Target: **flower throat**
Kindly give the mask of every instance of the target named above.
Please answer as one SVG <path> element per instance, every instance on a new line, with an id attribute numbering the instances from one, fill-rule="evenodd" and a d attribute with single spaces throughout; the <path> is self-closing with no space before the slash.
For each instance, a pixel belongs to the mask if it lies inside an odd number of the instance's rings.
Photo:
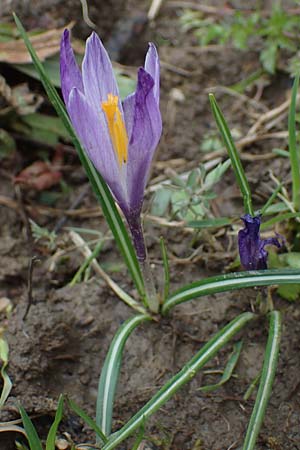
<path id="1" fill-rule="evenodd" d="M 108 94 L 107 101 L 103 101 L 101 105 L 106 117 L 107 122 L 110 136 L 113 146 L 117 156 L 120 167 L 124 163 L 126 163 L 128 158 L 128 139 L 126 130 L 123 118 L 118 106 L 118 96 L 114 96 L 113 94 Z"/>

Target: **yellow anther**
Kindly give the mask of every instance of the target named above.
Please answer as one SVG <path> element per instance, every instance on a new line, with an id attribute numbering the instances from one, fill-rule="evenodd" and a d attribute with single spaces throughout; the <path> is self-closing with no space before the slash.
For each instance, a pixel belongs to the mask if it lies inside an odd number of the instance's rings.
<path id="1" fill-rule="evenodd" d="M 113 146 L 118 158 L 119 166 L 127 162 L 128 153 L 127 155 L 128 143 L 128 139 L 124 121 L 121 113 L 118 107 L 118 96 L 114 96 L 113 94 L 108 94 L 107 101 L 102 102 L 102 108 L 105 114 L 108 126 L 110 136 Z"/>

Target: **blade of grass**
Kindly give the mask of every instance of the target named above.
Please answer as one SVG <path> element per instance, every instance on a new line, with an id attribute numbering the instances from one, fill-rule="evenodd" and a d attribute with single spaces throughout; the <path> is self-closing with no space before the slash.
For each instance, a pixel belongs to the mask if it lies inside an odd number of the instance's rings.
<path id="1" fill-rule="evenodd" d="M 83 263 L 77 271 L 72 279 L 68 285 L 73 286 L 81 280 L 83 274 L 91 264 L 93 260 L 97 258 L 103 246 L 103 240 L 99 240 L 94 249 L 89 257 L 87 257 Z"/>
<path id="2" fill-rule="evenodd" d="M 142 442 L 145 432 L 145 428 L 144 424 L 142 424 L 139 431 L 133 446 L 131 450 L 139 450 L 141 442 Z"/>
<path id="3" fill-rule="evenodd" d="M 96 412 L 96 422 L 98 426 L 106 436 L 110 435 L 111 431 L 113 408 L 115 393 L 119 376 L 120 368 L 124 347 L 130 335 L 137 326 L 144 321 L 151 320 L 151 317 L 146 315 L 137 315 L 126 320 L 120 327 L 114 337 L 104 362 L 99 381 L 97 401 Z"/>
<path id="4" fill-rule="evenodd" d="M 241 351 L 243 343 L 241 340 L 234 345 L 234 349 L 226 365 L 225 369 L 221 378 L 219 382 L 218 383 L 205 386 L 199 388 L 198 390 L 204 392 L 210 392 L 217 389 L 227 382 L 231 377 L 238 361 Z"/>
<path id="5" fill-rule="evenodd" d="M 22 406 L 19 406 L 19 408 L 24 428 L 26 432 L 27 438 L 30 448 L 30 450 L 43 450 L 41 442 L 36 430 L 31 420 Z"/>
<path id="6" fill-rule="evenodd" d="M 94 191 L 102 207 L 103 212 L 110 227 L 134 282 L 141 296 L 145 298 L 144 284 L 134 249 L 125 226 L 116 206 L 111 194 L 106 184 L 101 176 L 96 170 L 91 162 L 88 158 L 76 135 L 69 118 L 64 105 L 56 90 L 48 78 L 43 66 L 36 54 L 20 21 L 16 14 L 13 14 L 17 27 L 31 56 L 36 69 L 39 74 L 41 81 L 50 100 L 57 113 L 60 117 L 67 130 L 78 153 L 81 162 L 85 169 Z"/>
<path id="7" fill-rule="evenodd" d="M 233 336 L 243 328 L 249 321 L 253 320 L 256 316 L 248 311 L 238 316 L 217 333 L 214 337 L 210 339 L 194 357 L 174 376 L 155 394 L 147 404 L 143 407 L 125 424 L 121 430 L 111 435 L 107 444 L 101 450 L 112 450 L 137 429 L 154 413 L 159 409 L 185 384 L 190 381 L 203 366 L 212 358 L 216 355 L 219 350 L 231 340 Z"/>
<path id="8" fill-rule="evenodd" d="M 243 400 L 246 401 L 250 398 L 251 395 L 259 381 L 261 376 L 261 370 L 257 375 L 252 381 L 246 391 L 244 395 L 243 396 Z"/>
<path id="9" fill-rule="evenodd" d="M 103 443 L 109 442 L 107 438 L 102 432 L 93 419 L 86 414 L 74 401 L 67 397 L 67 401 L 70 407 L 95 433 L 98 438 Z"/>
<path id="10" fill-rule="evenodd" d="M 64 396 L 62 394 L 59 398 L 58 404 L 56 412 L 54 421 L 52 424 L 48 433 L 46 444 L 46 450 L 55 450 L 55 443 L 58 427 L 62 419 L 63 415 L 64 400 Z"/>
<path id="11" fill-rule="evenodd" d="M 292 187 L 292 199 L 294 207 L 296 211 L 300 212 L 300 164 L 299 151 L 297 147 L 296 134 L 296 106 L 297 96 L 299 84 L 299 74 L 295 78 L 293 85 L 288 120 L 289 144 L 289 154 L 291 167 Z"/>
<path id="12" fill-rule="evenodd" d="M 165 301 L 165 300 L 169 294 L 170 280 L 169 262 L 166 248 L 165 243 L 163 237 L 161 237 L 160 240 L 161 251 L 162 255 L 164 270 L 164 284 L 163 301 Z"/>
<path id="13" fill-rule="evenodd" d="M 274 285 L 291 284 L 289 283 L 300 284 L 300 270 L 294 270 L 280 269 L 278 270 L 272 270 L 250 271 L 232 273 L 208 278 L 201 280 L 185 286 L 169 296 L 168 298 L 162 306 L 162 314 L 166 314 L 169 310 L 179 304 L 189 300 L 208 295 L 249 287 Z"/>
<path id="14" fill-rule="evenodd" d="M 230 158 L 237 182 L 241 191 L 242 197 L 243 197 L 245 213 L 249 213 L 252 217 L 254 214 L 252 203 L 252 199 L 251 192 L 240 158 L 232 137 L 228 126 L 222 113 L 219 107 L 213 94 L 209 94 L 209 98 L 213 114 L 227 150 Z"/>
<path id="15" fill-rule="evenodd" d="M 0 338 L 0 358 L 2 362 L 1 373 L 0 371 L 3 382 L 3 385 L 0 400 L 0 409 L 2 408 L 6 401 L 12 388 L 12 383 L 6 371 L 7 366 L 9 361 L 9 349 L 8 344 L 6 340 L 2 338 Z"/>
<path id="16" fill-rule="evenodd" d="M 228 218 L 224 217 L 225 218 L 216 218 L 210 219 L 198 220 L 188 221 L 186 225 L 188 227 L 201 229 L 205 228 L 223 227 L 228 225 L 232 225 L 233 219 Z"/>
<path id="17" fill-rule="evenodd" d="M 289 220 L 295 218 L 300 218 L 300 212 L 296 213 L 289 213 L 281 214 L 270 219 L 269 220 L 262 223 L 260 228 L 262 231 L 270 227 L 276 223 L 281 222 L 285 220 Z"/>
<path id="18" fill-rule="evenodd" d="M 243 447 L 243 450 L 253 450 L 262 424 L 264 419 L 266 409 L 271 393 L 276 370 L 279 352 L 281 332 L 281 316 L 279 311 L 272 311 L 270 314 L 269 334 L 265 354 L 259 387 L 255 403 L 248 427 L 246 436 Z"/>
<path id="19" fill-rule="evenodd" d="M 273 202 L 277 195 L 281 189 L 283 185 L 284 184 L 280 183 L 273 192 L 272 194 L 267 201 L 263 207 L 260 211 L 260 214 L 263 216 L 269 207 Z"/>

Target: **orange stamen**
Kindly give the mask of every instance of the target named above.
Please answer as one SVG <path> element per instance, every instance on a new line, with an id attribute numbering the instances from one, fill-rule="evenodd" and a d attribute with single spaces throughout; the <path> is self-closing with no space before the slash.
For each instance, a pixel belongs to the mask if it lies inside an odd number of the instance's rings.
<path id="1" fill-rule="evenodd" d="M 120 165 L 127 162 L 128 154 L 127 150 L 128 148 L 128 139 L 124 121 L 121 113 L 118 107 L 118 96 L 114 96 L 113 94 L 108 94 L 107 101 L 102 102 L 102 108 L 105 114 L 108 126 L 110 137 Z"/>

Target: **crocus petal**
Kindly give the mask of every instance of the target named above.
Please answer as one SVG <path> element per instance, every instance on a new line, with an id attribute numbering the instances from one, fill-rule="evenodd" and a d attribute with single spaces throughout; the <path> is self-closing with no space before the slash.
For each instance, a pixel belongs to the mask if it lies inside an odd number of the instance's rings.
<path id="1" fill-rule="evenodd" d="M 282 246 L 277 238 L 260 239 L 260 233 L 259 233 L 261 221 L 259 216 L 252 217 L 251 215 L 247 214 L 242 219 L 246 227 L 238 232 L 238 240 L 240 259 L 243 266 L 246 270 L 262 270 L 267 269 L 267 260 L 268 254 L 264 247 L 267 245 L 274 245 L 278 247 Z"/>
<path id="2" fill-rule="evenodd" d="M 84 90 L 87 99 L 90 104 L 93 105 L 96 110 L 101 110 L 101 103 L 107 100 L 108 93 L 109 94 L 117 95 L 119 98 L 119 93 L 112 67 L 112 65 L 107 52 L 97 34 L 93 32 L 86 42 L 86 50 L 82 65 L 82 71 Z"/>
<path id="3" fill-rule="evenodd" d="M 62 35 L 60 53 L 60 64 L 61 86 L 63 97 L 66 104 L 68 103 L 68 100 L 71 89 L 74 87 L 83 92 L 83 87 L 82 76 L 79 68 L 76 61 L 73 50 L 70 44 L 70 35 L 69 30 L 66 29 Z"/>
<path id="4" fill-rule="evenodd" d="M 129 202 L 132 211 L 140 212 L 147 180 L 153 155 L 160 138 L 162 129 L 162 124 L 160 111 L 153 92 L 154 82 L 153 78 L 141 67 L 138 72 L 138 77 L 137 88 L 135 94 L 126 98 L 123 103 L 124 114 L 129 140 L 127 170 L 127 183 Z"/>
<path id="5" fill-rule="evenodd" d="M 149 48 L 146 55 L 144 68 L 152 77 L 154 81 L 154 86 L 153 90 L 155 99 L 156 99 L 157 103 L 159 103 L 160 91 L 160 68 L 159 59 L 156 47 L 153 43 L 149 43 Z"/>
<path id="6" fill-rule="evenodd" d="M 254 218 L 249 215 L 245 215 L 242 219 L 246 227 L 238 232 L 238 241 L 240 257 L 241 263 L 245 269 L 249 270 L 253 270 L 257 269 L 257 262 L 259 258 L 259 239 L 260 217 L 254 217 Z"/>
<path id="7" fill-rule="evenodd" d="M 69 97 L 68 110 L 73 125 L 79 138 L 83 145 L 90 159 L 93 163 L 95 167 L 103 177 L 109 186 L 120 206 L 127 203 L 126 187 L 125 182 L 122 182 L 119 166 L 108 134 L 107 127 L 103 113 L 98 114 L 91 106 L 83 95 L 78 89 L 74 88 L 71 92 Z"/>

